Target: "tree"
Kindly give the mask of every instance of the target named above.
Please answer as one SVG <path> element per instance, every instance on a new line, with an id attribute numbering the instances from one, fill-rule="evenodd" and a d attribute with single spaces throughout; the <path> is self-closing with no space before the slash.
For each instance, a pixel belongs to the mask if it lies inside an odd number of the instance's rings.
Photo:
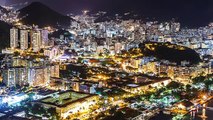
<path id="1" fill-rule="evenodd" d="M 125 118 L 124 114 L 120 111 L 116 113 L 115 114 L 112 119 L 108 119 L 110 120 L 114 119 L 115 120 L 124 120 Z"/>
<path id="2" fill-rule="evenodd" d="M 109 114 L 114 115 L 112 114 L 116 113 L 116 107 L 114 107 L 109 110 Z"/>
<path id="3" fill-rule="evenodd" d="M 77 63 L 82 63 L 83 58 L 81 58 L 79 57 L 77 61 Z"/>
<path id="4" fill-rule="evenodd" d="M 42 114 L 41 109 L 41 107 L 39 105 L 35 104 L 36 105 L 32 105 L 32 111 L 30 111 L 34 114 L 40 114 L 38 115 Z"/>
<path id="5" fill-rule="evenodd" d="M 49 113 L 51 117 L 50 119 L 53 120 L 60 120 L 60 115 L 56 112 L 56 108 L 50 108 L 46 111 Z"/>
<path id="6" fill-rule="evenodd" d="M 99 56 L 102 57 L 103 55 L 103 53 L 100 53 Z"/>
<path id="7" fill-rule="evenodd" d="M 19 56 L 21 54 L 17 51 L 15 51 L 14 54 L 14 56 Z"/>
<path id="8" fill-rule="evenodd" d="M 201 83 L 204 82 L 204 81 L 206 77 L 204 76 L 199 76 L 192 79 L 193 84 Z"/>
<path id="9" fill-rule="evenodd" d="M 186 91 L 189 92 L 191 89 L 191 85 L 188 84 L 184 87 L 186 87 Z"/>
<path id="10" fill-rule="evenodd" d="M 173 81 L 169 83 L 166 87 L 169 89 L 175 89 L 179 88 L 183 86 L 184 85 L 178 82 Z"/>
<path id="11" fill-rule="evenodd" d="M 206 84 L 207 90 L 210 90 L 210 86 L 213 84 L 213 80 L 207 79 L 209 80 L 205 80 L 204 82 L 205 86 Z"/>

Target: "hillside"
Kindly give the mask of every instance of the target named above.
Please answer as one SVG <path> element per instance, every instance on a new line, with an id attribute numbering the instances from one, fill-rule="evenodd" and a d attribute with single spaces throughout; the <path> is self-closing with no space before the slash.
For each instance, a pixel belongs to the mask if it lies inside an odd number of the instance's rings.
<path id="1" fill-rule="evenodd" d="M 62 15 L 59 13 L 55 11 L 43 4 L 38 2 L 34 2 L 32 3 L 26 7 L 23 8 L 19 10 L 20 14 L 19 17 L 22 18 L 24 18 L 20 21 L 24 24 L 31 25 L 38 25 L 39 27 L 43 27 L 50 26 L 58 28 L 64 27 L 65 28 L 69 26 L 71 18 L 67 16 Z"/>
<path id="2" fill-rule="evenodd" d="M 9 47 L 10 39 L 10 28 L 12 28 L 12 26 L 2 21 L 0 21 L 0 50 L 6 47 Z"/>
<path id="3" fill-rule="evenodd" d="M 113 4 L 111 4 L 100 6 L 99 10 L 105 11 L 108 13 L 105 15 L 100 17 L 95 21 L 98 22 L 114 19 L 116 14 L 119 14 L 120 18 L 123 19 L 141 19 L 146 22 L 147 21 L 158 21 L 162 22 L 166 21 L 170 21 L 174 18 L 176 21 L 181 23 L 181 27 L 194 28 L 196 28 L 208 25 L 209 23 L 213 21 L 213 1 L 211 0 L 158 0 L 134 0 L 134 2 L 131 1 L 133 0 L 125 0 L 125 2 L 122 1 L 124 0 L 118 0 L 114 1 L 112 0 L 108 0 L 113 2 Z M 125 14 L 125 13 L 129 13 L 130 14 Z"/>
<path id="4" fill-rule="evenodd" d="M 170 43 L 159 43 L 145 42 L 140 44 L 139 47 L 144 55 L 147 56 L 153 56 L 157 58 L 158 59 L 163 60 L 161 59 L 167 60 L 171 62 L 175 62 L 179 64 L 182 62 L 180 61 L 189 61 L 191 65 L 192 64 L 198 64 L 201 60 L 199 54 L 195 51 L 189 48 L 172 44 Z"/>
<path id="5" fill-rule="evenodd" d="M 64 37 L 71 37 L 72 36 L 70 32 L 62 29 L 60 29 L 50 34 L 49 37 L 52 38 L 50 37 L 56 38 L 60 38 L 60 35 L 64 35 Z"/>

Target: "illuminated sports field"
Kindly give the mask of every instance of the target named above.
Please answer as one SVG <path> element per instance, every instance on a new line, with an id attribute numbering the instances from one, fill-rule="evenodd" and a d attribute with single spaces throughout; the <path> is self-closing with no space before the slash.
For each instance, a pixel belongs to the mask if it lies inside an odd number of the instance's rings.
<path id="1" fill-rule="evenodd" d="M 66 91 L 68 92 L 63 92 L 51 97 L 48 97 L 42 100 L 41 101 L 41 102 L 54 105 L 57 106 L 62 106 L 72 103 L 72 102 L 80 100 L 89 96 L 89 94 L 85 94 L 71 91 Z"/>

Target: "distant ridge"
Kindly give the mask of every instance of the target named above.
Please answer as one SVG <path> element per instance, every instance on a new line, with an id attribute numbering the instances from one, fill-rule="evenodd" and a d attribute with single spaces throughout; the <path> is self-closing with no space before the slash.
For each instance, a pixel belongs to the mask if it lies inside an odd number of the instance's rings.
<path id="1" fill-rule="evenodd" d="M 211 22 L 213 22 L 213 0 L 133 0 L 125 0 L 125 3 L 123 0 L 107 0 L 109 4 L 110 2 L 108 1 L 112 1 L 113 4 L 104 5 L 100 6 L 99 10 L 102 9 L 102 11 L 106 11 L 107 13 L 106 15 L 102 16 L 96 20 L 97 22 L 115 19 L 115 15 L 118 14 L 121 16 L 121 19 L 139 19 L 145 21 L 143 22 L 150 21 L 160 21 L 158 22 L 170 21 L 174 19 L 176 21 L 181 23 L 181 27 L 194 28 L 202 27 L 207 25 Z M 123 13 L 127 13 L 130 12 L 130 14 L 126 15 Z M 97 10 L 93 10 L 96 12 Z"/>
<path id="2" fill-rule="evenodd" d="M 126 16 L 124 12 L 116 13 L 108 13 L 102 16 L 100 16 L 94 21 L 97 22 L 101 22 L 115 20 L 116 18 L 116 14 L 119 14 L 119 19 L 122 20 L 127 20 L 132 19 L 137 20 L 141 20 L 145 22 L 151 21 L 166 22 L 173 21 L 180 22 L 182 28 L 190 28 L 190 29 L 202 27 L 206 26 L 210 23 L 213 22 L 213 11 L 212 14 L 206 15 L 209 13 L 199 15 L 203 17 L 193 16 L 187 16 L 181 15 L 177 16 L 167 15 L 152 15 L 154 14 L 143 15 L 137 12 L 133 11 L 129 12 Z"/>

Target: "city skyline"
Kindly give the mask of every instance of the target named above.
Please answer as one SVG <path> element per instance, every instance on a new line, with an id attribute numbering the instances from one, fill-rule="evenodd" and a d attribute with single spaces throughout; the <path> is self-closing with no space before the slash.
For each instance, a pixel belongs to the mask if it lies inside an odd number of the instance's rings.
<path id="1" fill-rule="evenodd" d="M 199 119 L 206 120 L 211 120 L 213 116 L 213 22 L 213 5 L 211 0 L 202 1 L 198 0 L 126 0 L 31 0 L 14 0 L 0 1 L 0 4 L 5 4 L 0 9 L 0 120 L 117 120 L 195 120 Z"/>
<path id="2" fill-rule="evenodd" d="M 213 15 L 213 1 L 209 0 L 186 0 L 188 1 L 182 0 L 172 0 L 174 1 L 168 0 L 135 0 L 134 2 L 130 0 L 126 0 L 124 3 L 123 0 L 89 0 L 64 0 L 62 1 L 56 0 L 11 0 L 13 1 L 8 0 L 6 1 L 1 1 L 7 5 L 12 5 L 16 8 L 24 7 L 24 6 L 28 5 L 32 2 L 36 2 L 37 1 L 42 3 L 48 6 L 58 12 L 65 15 L 70 13 L 77 14 L 81 14 L 83 9 L 84 10 L 90 10 L 90 12 L 95 13 L 98 11 L 107 11 L 109 15 L 120 14 L 126 13 L 131 11 L 143 17 L 143 19 L 147 18 L 154 19 L 158 21 L 168 21 L 172 19 L 174 19 L 179 22 L 180 22 L 184 25 L 182 26 L 191 27 L 199 27 L 207 25 L 207 24 L 213 20 L 212 13 Z M 20 6 L 20 3 L 24 3 L 22 4 Z"/>

